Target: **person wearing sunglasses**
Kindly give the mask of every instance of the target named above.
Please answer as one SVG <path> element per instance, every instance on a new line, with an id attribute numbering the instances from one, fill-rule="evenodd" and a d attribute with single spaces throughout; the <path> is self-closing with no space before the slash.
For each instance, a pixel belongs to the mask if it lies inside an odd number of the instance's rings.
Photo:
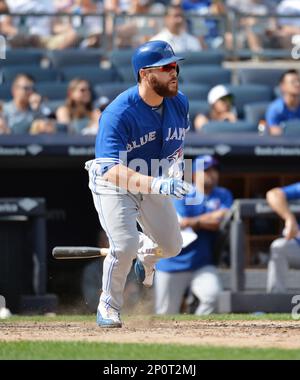
<path id="1" fill-rule="evenodd" d="M 148 288 L 153 285 L 155 263 L 162 257 L 173 257 L 181 251 L 182 239 L 175 209 L 170 198 L 181 198 L 190 191 L 190 185 L 182 180 L 183 170 L 183 147 L 185 135 L 189 128 L 188 101 L 185 95 L 178 91 L 178 80 L 179 68 L 178 64 L 183 58 L 176 56 L 171 46 L 163 41 L 150 41 L 136 48 L 132 58 L 133 71 L 137 84 L 120 94 L 101 114 L 95 148 L 95 159 L 85 163 L 89 174 L 89 186 L 92 192 L 95 207 L 98 213 L 100 222 L 108 237 L 110 248 L 103 265 L 102 291 L 97 312 L 97 324 L 101 327 L 122 327 L 120 313 L 123 302 L 123 294 L 127 276 L 135 259 L 134 268 L 138 281 Z M 138 231 L 137 221 L 140 227 Z"/>
<path id="2" fill-rule="evenodd" d="M 233 95 L 227 87 L 223 85 L 217 85 L 209 91 L 207 100 L 210 107 L 209 113 L 207 115 L 203 114 L 199 114 L 195 116 L 194 123 L 194 127 L 196 131 L 201 131 L 203 125 L 207 123 L 211 120 L 218 121 L 222 121 L 237 122 L 237 114 L 236 110 L 234 106 L 234 99 Z"/>
<path id="3" fill-rule="evenodd" d="M 6 121 L 8 127 L 12 133 L 27 133 L 29 130 L 33 121 L 38 115 L 30 106 L 30 97 L 34 90 L 34 79 L 30 76 L 26 74 L 20 73 L 14 79 L 11 89 L 13 99 L 11 101 L 4 103 L 3 108 L 3 115 Z"/>

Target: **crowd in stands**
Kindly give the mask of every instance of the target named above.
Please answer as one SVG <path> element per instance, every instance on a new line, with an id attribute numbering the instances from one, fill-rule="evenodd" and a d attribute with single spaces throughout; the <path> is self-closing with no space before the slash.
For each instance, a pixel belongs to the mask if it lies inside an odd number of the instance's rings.
<path id="1" fill-rule="evenodd" d="M 253 15 L 266 16 L 271 13 L 283 15 L 299 15 L 300 8 L 294 0 L 248 0 L 241 2 L 233 0 L 215 1 L 211 0 L 153 1 L 148 0 L 122 1 L 66 0 L 62 1 L 50 0 L 41 2 L 37 0 L 0 0 L 0 33 L 6 37 L 8 45 L 7 58 L 1 61 L 0 74 L 0 134 L 43 133 L 96 134 L 99 115 L 116 95 L 134 84 L 131 66 L 132 48 L 146 40 L 162 39 L 169 43 L 177 54 L 182 54 L 187 57 L 180 70 L 180 88 L 189 98 L 192 129 L 200 133 L 226 132 L 236 127 L 235 131 L 257 132 L 262 120 L 267 125 L 264 133 L 278 136 L 287 131 L 286 121 L 300 119 L 300 92 L 299 73 L 293 69 L 289 71 L 264 69 L 258 70 L 245 69 L 238 73 L 238 83 L 233 82 L 233 72 L 222 67 L 223 52 L 211 48 L 221 46 L 220 37 L 227 45 L 233 42 L 228 29 L 221 37 L 218 33 L 217 20 L 201 18 L 195 21 L 193 15 L 225 16 L 228 9 L 251 17 L 239 20 L 243 32 L 237 34 L 254 52 L 264 48 L 266 34 L 278 41 L 278 36 L 297 36 L 299 26 L 294 18 L 276 18 L 275 26 Z M 101 47 L 104 28 L 106 36 L 117 39 L 116 46 L 111 40 L 102 55 L 101 50 L 85 49 L 89 47 Z M 107 15 L 104 25 L 98 16 L 91 16 L 103 12 Z M 34 17 L 40 13 L 52 14 L 53 18 L 44 15 Z M 21 54 L 14 57 L 13 53 L 19 50 Z M 114 19 L 114 15 L 120 16 L 118 23 Z M 59 15 L 60 11 L 71 17 Z M 22 19 L 22 14 L 31 14 Z M 148 17 L 154 14 L 161 17 Z M 20 15 L 12 17 L 10 13 Z"/>

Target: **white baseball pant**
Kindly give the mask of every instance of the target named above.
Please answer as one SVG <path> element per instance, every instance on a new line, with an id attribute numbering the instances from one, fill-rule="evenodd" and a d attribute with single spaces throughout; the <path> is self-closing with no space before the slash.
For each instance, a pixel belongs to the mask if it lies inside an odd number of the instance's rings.
<path id="1" fill-rule="evenodd" d="M 131 268 L 133 259 L 138 255 L 141 260 L 145 265 L 154 267 L 155 263 L 163 257 L 171 257 L 176 255 L 181 251 L 182 239 L 175 209 L 170 199 L 166 196 L 149 194 L 141 195 L 135 195 L 121 190 L 112 184 L 98 177 L 94 180 L 90 170 L 90 183 L 95 207 L 98 213 L 101 226 L 105 231 L 109 240 L 110 248 L 110 253 L 105 259 L 103 265 L 102 292 L 100 300 L 119 311 L 123 304 L 123 293 L 127 276 Z M 140 233 L 137 228 L 137 220 L 142 228 L 144 233 Z M 160 256 L 157 255 L 157 247 L 160 247 Z"/>
<path id="2" fill-rule="evenodd" d="M 268 264 L 267 283 L 267 292 L 272 293 L 285 293 L 287 290 L 287 286 L 288 272 L 289 268 L 300 269 L 300 246 L 298 242 L 294 239 L 290 240 L 286 240 L 285 238 L 280 238 L 273 241 L 270 247 L 270 259 Z"/>
<path id="3" fill-rule="evenodd" d="M 216 306 L 218 295 L 222 289 L 222 287 L 215 267 L 211 265 L 207 265 L 196 271 L 170 272 L 157 271 L 155 277 L 155 310 L 157 314 L 177 314 L 179 313 L 185 291 L 190 287 L 191 290 L 200 302 L 198 307 L 195 312 L 196 315 L 206 315 L 216 311 Z"/>

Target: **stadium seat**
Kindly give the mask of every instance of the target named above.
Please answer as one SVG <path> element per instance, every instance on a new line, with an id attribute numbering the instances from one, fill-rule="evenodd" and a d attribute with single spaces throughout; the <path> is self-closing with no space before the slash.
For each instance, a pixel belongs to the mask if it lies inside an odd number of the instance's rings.
<path id="1" fill-rule="evenodd" d="M 95 93 L 98 97 L 105 96 L 112 100 L 119 94 L 127 89 L 132 86 L 132 83 L 125 83 L 121 82 L 123 83 L 111 83 L 101 84 L 94 86 L 94 91 Z"/>
<path id="2" fill-rule="evenodd" d="M 244 84 L 260 84 L 267 85 L 271 87 L 274 87 L 278 85 L 280 77 L 285 70 L 279 69 L 252 69 L 246 68 L 244 69 L 239 69 L 238 72 L 238 77 L 239 83 Z"/>
<path id="3" fill-rule="evenodd" d="M 101 50 L 97 49 L 88 50 L 84 49 L 66 49 L 64 50 L 53 50 L 48 52 L 47 56 L 50 62 L 53 67 L 58 68 L 69 66 L 80 65 L 92 65 L 96 66 L 99 65 L 101 60 L 103 56 L 103 52 Z"/>
<path id="4" fill-rule="evenodd" d="M 92 84 L 119 82 L 123 80 L 119 75 L 114 68 L 108 68 L 106 69 L 95 66 L 84 66 L 84 70 L 82 66 L 71 66 L 61 70 L 63 80 L 68 82 L 75 78 L 82 78 L 88 80 Z"/>
<path id="5" fill-rule="evenodd" d="M 45 55 L 46 54 L 44 50 L 40 49 L 16 49 L 12 50 L 7 50 L 6 53 L 6 58 L 2 60 L 1 61 L 1 67 L 7 67 L 20 65 L 21 66 L 25 65 L 40 66 L 41 64 L 42 59 Z"/>
<path id="6" fill-rule="evenodd" d="M 247 104 L 261 102 L 270 102 L 272 99 L 272 89 L 266 85 L 250 84 L 243 85 L 230 85 L 228 86 L 231 92 L 234 94 L 235 104 L 239 117 L 243 117 L 244 105 Z"/>
<path id="7" fill-rule="evenodd" d="M 127 65 L 121 66 L 123 65 L 115 66 L 115 65 L 113 66 L 117 71 L 119 75 L 122 79 L 122 81 L 127 82 L 129 82 L 133 84 L 136 83 L 132 67 L 130 66 L 132 65 Z"/>
<path id="8" fill-rule="evenodd" d="M 234 123 L 223 121 L 211 121 L 204 125 L 202 129 L 202 132 L 207 134 L 218 133 L 248 133 L 250 132 L 257 133 L 257 126 L 254 124 L 249 123 L 244 121 L 238 120 L 238 121 Z"/>
<path id="9" fill-rule="evenodd" d="M 193 129 L 193 125 L 195 117 L 200 113 L 203 114 L 208 114 L 210 108 L 207 102 L 205 101 L 195 101 L 195 100 L 189 102 L 189 113 L 191 125 L 191 129 Z"/>
<path id="10" fill-rule="evenodd" d="M 186 84 L 183 83 L 179 85 L 179 90 L 181 91 L 188 97 L 189 101 L 197 100 L 198 101 L 207 101 L 207 96 L 210 88 L 208 85 L 202 84 L 194 84 L 192 83 Z"/>
<path id="11" fill-rule="evenodd" d="M 221 65 L 224 58 L 224 53 L 220 51 L 208 50 L 204 50 L 206 51 L 192 52 L 187 52 L 182 55 L 186 59 L 183 61 L 179 63 L 185 66 L 190 65 Z"/>
<path id="12" fill-rule="evenodd" d="M 55 113 L 58 107 L 64 104 L 64 100 L 60 99 L 62 100 L 49 100 L 45 102 L 45 106 L 46 106 L 50 109 L 52 113 Z"/>
<path id="13" fill-rule="evenodd" d="M 257 125 L 258 124 L 260 120 L 265 120 L 265 116 L 267 108 L 268 107 L 270 103 L 268 102 L 255 102 L 257 103 L 245 104 L 244 107 L 244 118 L 246 122 L 252 123 Z"/>
<path id="14" fill-rule="evenodd" d="M 29 65 L 23 66 L 4 67 L 2 70 L 3 78 L 4 82 L 12 82 L 16 76 L 16 75 L 20 73 L 24 73 L 28 74 L 33 77 L 36 82 L 54 82 L 60 79 L 60 75 L 58 71 L 54 69 L 46 69 Z"/>
<path id="15" fill-rule="evenodd" d="M 9 83 L 5 83 L 0 85 L 0 101 L 7 101 L 11 99 L 12 99 L 11 88 L 11 84 Z"/>
<path id="16" fill-rule="evenodd" d="M 284 135 L 287 136 L 299 136 L 300 134 L 300 119 L 291 119 L 293 120 L 289 120 L 283 123 L 282 122 L 284 129 Z"/>
<path id="17" fill-rule="evenodd" d="M 206 84 L 212 86 L 210 87 L 220 84 L 226 84 L 231 82 L 231 71 L 215 65 L 209 65 L 211 66 L 205 65 L 201 66 L 197 65 L 191 66 L 183 66 L 180 72 L 180 76 L 183 80 L 183 83 L 191 83 Z"/>
<path id="18" fill-rule="evenodd" d="M 59 83 L 61 82 L 53 83 L 48 83 L 44 82 L 46 83 L 37 83 L 35 87 L 36 87 L 37 92 L 39 93 L 47 99 L 50 100 L 63 100 L 65 99 L 67 95 L 67 91 L 68 83 Z"/>
<path id="19" fill-rule="evenodd" d="M 111 52 L 109 56 L 110 62 L 116 67 L 123 66 L 131 66 L 131 60 L 134 50 L 135 49 L 116 49 Z"/>

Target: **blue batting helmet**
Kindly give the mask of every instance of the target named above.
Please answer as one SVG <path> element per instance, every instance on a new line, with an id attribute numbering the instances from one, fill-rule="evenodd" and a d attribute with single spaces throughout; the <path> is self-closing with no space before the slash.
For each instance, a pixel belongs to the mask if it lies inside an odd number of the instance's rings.
<path id="1" fill-rule="evenodd" d="M 143 68 L 162 66 L 171 63 L 179 61 L 185 58 L 176 56 L 171 46 L 167 42 L 158 40 L 153 41 L 149 41 L 142 45 L 137 48 L 134 53 L 132 59 L 132 64 L 135 78 L 138 82 L 139 76 L 139 70 Z"/>

